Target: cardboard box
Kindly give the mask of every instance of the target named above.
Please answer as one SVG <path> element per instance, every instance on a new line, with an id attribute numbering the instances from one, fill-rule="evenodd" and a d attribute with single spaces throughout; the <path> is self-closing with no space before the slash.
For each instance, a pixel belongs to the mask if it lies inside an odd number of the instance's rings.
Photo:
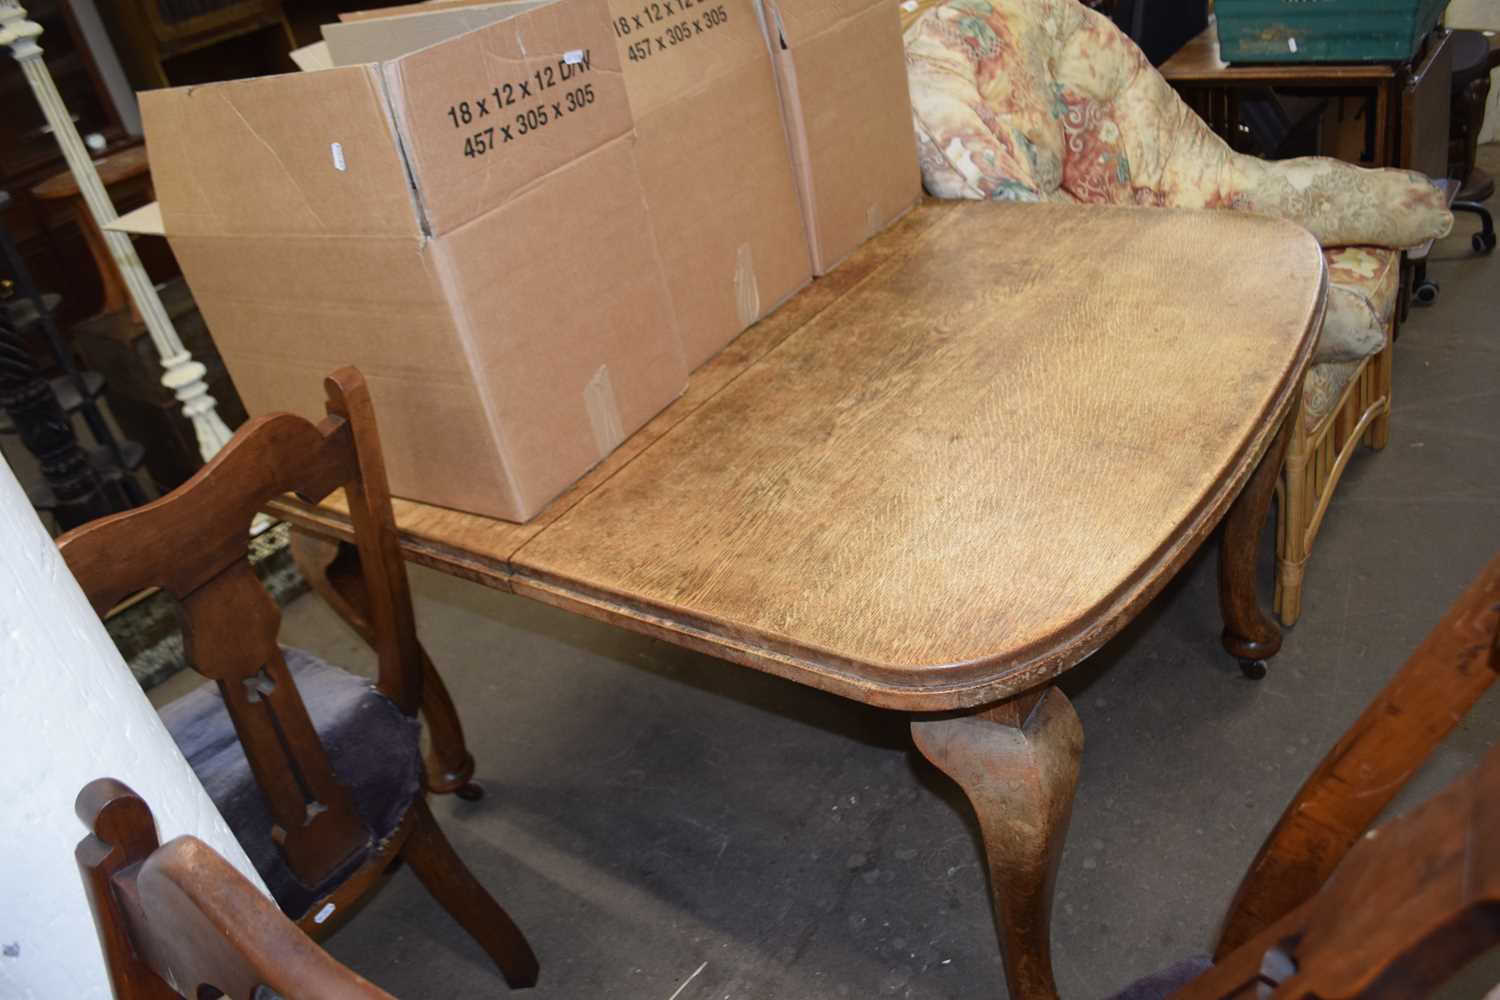
<path id="1" fill-rule="evenodd" d="M 636 125 L 641 175 L 689 367 L 696 368 L 811 279 L 811 262 L 775 77 L 755 0 L 611 0 L 612 24 Z M 438 0 L 386 10 L 350 14 L 343 23 L 325 26 L 324 34 L 337 63 L 380 58 L 505 17 L 508 4 L 479 0 Z"/>
<path id="2" fill-rule="evenodd" d="M 826 273 L 866 239 L 908 211 L 922 195 L 898 10 L 892 0 L 763 0 L 767 30 L 773 46 L 816 275 Z"/>
<path id="3" fill-rule="evenodd" d="M 626 82 L 636 119 L 642 176 L 688 361 L 697 366 L 811 280 L 812 264 L 774 72 L 754 0 L 611 0 Z"/>
<path id="4" fill-rule="evenodd" d="M 604 0 L 571 0 L 530 11 L 388 62 L 147 93 L 140 101 L 163 225 L 240 393 L 253 413 L 287 409 L 313 416 L 321 413 L 321 376 L 341 363 L 358 365 L 373 387 L 393 492 L 400 496 L 514 520 L 526 520 L 682 391 L 687 372 L 640 179 L 631 115 Z"/>

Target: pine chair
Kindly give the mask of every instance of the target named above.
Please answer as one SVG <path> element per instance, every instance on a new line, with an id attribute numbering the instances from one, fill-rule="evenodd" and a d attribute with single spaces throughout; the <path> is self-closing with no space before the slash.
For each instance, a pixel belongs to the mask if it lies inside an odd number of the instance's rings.
<path id="1" fill-rule="evenodd" d="M 326 379 L 328 416 L 318 425 L 284 412 L 249 421 L 213 461 L 172 494 L 135 510 L 92 522 L 58 539 L 62 554 L 96 610 L 102 613 L 129 595 L 157 585 L 178 601 L 187 662 L 212 681 L 163 708 L 161 717 L 285 914 L 314 938 L 332 931 L 400 858 L 488 953 L 513 988 L 533 985 L 539 966 L 522 933 L 454 852 L 425 803 L 418 708 L 428 708 L 435 754 L 468 761 L 448 696 L 417 641 L 412 605 L 398 545 L 370 394 L 359 372 L 344 367 Z M 349 501 L 361 576 L 345 582 L 360 603 L 379 662 L 376 685 L 299 650 L 277 645 L 280 611 L 260 584 L 246 557 L 250 522 L 267 501 L 290 491 L 313 503 L 342 486 Z M 453 770 L 437 760 L 432 766 L 441 778 Z"/>

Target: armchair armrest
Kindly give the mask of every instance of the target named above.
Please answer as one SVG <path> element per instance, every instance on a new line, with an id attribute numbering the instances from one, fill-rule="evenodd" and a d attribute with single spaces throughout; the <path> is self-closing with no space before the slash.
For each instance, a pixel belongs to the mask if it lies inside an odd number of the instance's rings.
<path id="1" fill-rule="evenodd" d="M 1372 245 L 1396 249 L 1414 247 L 1448 234 L 1454 222 L 1442 188 L 1420 173 L 1394 169 L 1367 169 L 1319 156 L 1272 162 L 1236 155 L 1225 171 L 1231 207 L 1286 219 L 1309 229 L 1323 246 Z"/>
<path id="2" fill-rule="evenodd" d="M 924 179 L 929 191 L 936 196 L 1238 209 L 1279 217 L 1307 228 L 1324 246 L 1365 245 L 1405 248 L 1448 233 L 1453 222 L 1440 193 L 1424 176 L 1406 171 L 1364 169 L 1323 157 L 1271 162 L 1233 152 L 1179 97 L 1139 51 L 1108 19 L 1070 0 L 916 0 L 918 8 L 904 21 L 909 83 Z"/>

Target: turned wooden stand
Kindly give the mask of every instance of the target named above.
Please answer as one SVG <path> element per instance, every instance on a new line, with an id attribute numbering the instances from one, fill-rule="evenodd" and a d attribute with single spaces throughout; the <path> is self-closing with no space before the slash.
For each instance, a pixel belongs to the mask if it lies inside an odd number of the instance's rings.
<path id="1" fill-rule="evenodd" d="M 694 375 L 685 395 L 524 526 L 398 500 L 394 506 L 404 555 L 413 561 L 872 705 L 910 713 L 916 746 L 966 791 L 984 833 L 996 919 L 1012 998 L 1055 997 L 1048 949 L 1052 885 L 1068 821 L 1083 741 L 1079 718 L 1051 681 L 1095 651 L 1150 601 L 1221 521 L 1225 523 L 1220 575 L 1225 647 L 1258 674 L 1281 640 L 1256 598 L 1254 557 L 1323 308 L 1325 276 L 1319 247 L 1299 228 L 1250 214 L 928 202 L 750 330 Z M 347 542 L 350 523 L 342 505 L 283 502 L 274 508 L 307 533 Z"/>

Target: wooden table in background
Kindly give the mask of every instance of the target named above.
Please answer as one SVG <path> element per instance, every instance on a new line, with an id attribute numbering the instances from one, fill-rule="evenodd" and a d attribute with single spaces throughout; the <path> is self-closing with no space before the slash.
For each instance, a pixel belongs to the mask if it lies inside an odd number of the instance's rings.
<path id="1" fill-rule="evenodd" d="M 1215 131 L 1227 138 L 1238 123 L 1237 93 L 1244 89 L 1285 88 L 1368 95 L 1371 106 L 1373 158 L 1362 165 L 1412 167 L 1442 177 L 1444 161 L 1439 162 L 1435 173 L 1430 163 L 1413 162 L 1412 150 L 1424 150 L 1429 144 L 1417 138 L 1423 116 L 1431 117 L 1431 102 L 1423 95 L 1429 90 L 1442 102 L 1448 101 L 1448 32 L 1435 31 L 1412 60 L 1404 63 L 1304 63 L 1226 64 L 1221 58 L 1216 26 L 1213 22 L 1158 68 L 1161 73 Z M 1441 113 L 1441 148 L 1446 152 L 1447 114 Z"/>
<path id="2" fill-rule="evenodd" d="M 686 393 L 530 523 L 520 525 L 397 500 L 403 550 L 412 561 L 879 707 L 911 713 L 915 745 L 963 787 L 980 818 L 1011 997 L 1055 997 L 1049 954 L 1051 889 L 1077 777 L 1083 735 L 1076 713 L 1052 680 L 1096 650 L 1157 593 L 1222 519 L 1226 527 L 1220 575 L 1226 646 L 1243 659 L 1272 655 L 1281 638 L 1254 598 L 1254 555 L 1325 298 L 1322 260 L 1313 239 L 1292 225 L 1239 213 L 927 202 L 749 331 L 693 376 Z M 331 539 L 351 537 L 343 507 L 284 501 L 276 510 L 303 529 Z"/>

